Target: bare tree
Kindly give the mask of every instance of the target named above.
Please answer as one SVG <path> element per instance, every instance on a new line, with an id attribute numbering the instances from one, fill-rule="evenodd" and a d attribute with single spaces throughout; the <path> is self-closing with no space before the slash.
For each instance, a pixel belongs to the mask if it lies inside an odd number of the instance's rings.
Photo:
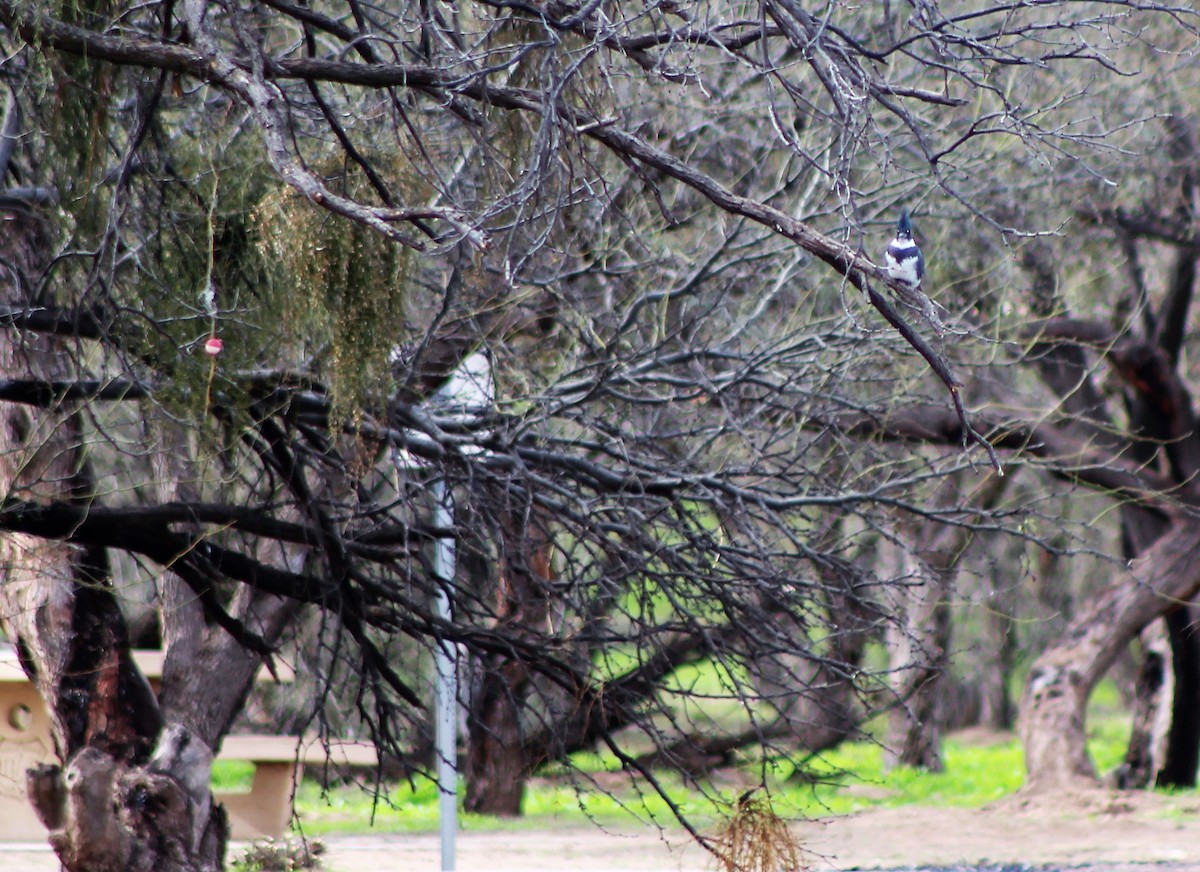
<path id="1" fill-rule="evenodd" d="M 827 6 L 820 16 L 788 0 L 707 6 L 224 2 L 48 4 L 0 0 L 0 41 L 8 99 L 0 147 L 1 204 L 13 233 L 3 254 L 5 458 L 31 460 L 3 470 L 7 632 L 55 715 L 61 769 L 38 772 L 32 793 L 67 868 L 219 868 L 224 828 L 207 788 L 208 768 L 260 662 L 270 663 L 300 610 L 318 609 L 331 629 L 321 669 L 352 664 L 360 722 L 390 755 L 409 756 L 425 699 L 416 645 L 455 644 L 483 667 L 472 708 L 474 797 L 515 809 L 521 781 L 540 763 L 598 743 L 654 785 L 655 774 L 630 750 L 639 735 L 668 750 L 693 737 L 709 690 L 683 680 L 700 664 L 740 712 L 743 733 L 793 755 L 778 726 L 804 707 L 772 690 L 789 674 L 801 701 L 891 705 L 898 697 L 861 664 L 861 634 L 883 632 L 888 577 L 872 571 L 875 543 L 921 525 L 925 543 L 1026 530 L 1056 513 L 932 494 L 946 477 L 977 478 L 1027 466 L 1040 483 L 1084 481 L 1159 515 L 1168 529 L 1087 613 L 1123 629 L 1109 641 L 1078 630 L 1083 665 L 1036 675 L 1023 716 L 1031 746 L 1065 711 L 1037 690 L 1066 679 L 1078 702 L 1125 639 L 1161 611 L 1159 593 L 1187 596 L 1188 478 L 1127 460 L 1100 420 L 1073 421 L 1070 407 L 1095 367 L 1087 362 L 1075 391 L 1030 387 L 1029 294 L 996 295 L 1003 247 L 1055 228 L 1073 203 L 1124 172 L 1125 152 L 1155 146 L 1159 129 L 1136 109 L 1154 74 L 1128 76 L 1149 53 L 1194 51 L 1196 14 L 1166 4 L 1067 2 L 1034 6 Z M 160 589 L 168 667 L 157 699 L 138 680 L 106 553 L 138 555 Z M 926 227 L 954 227 L 924 286 L 951 288 L 938 302 L 895 282 L 871 260 L 902 204 Z M 500 384 L 494 408 L 450 415 L 428 397 L 480 345 L 491 350 Z M 429 544 L 452 535 L 496 570 L 450 581 L 431 570 Z M 438 529 L 424 512 L 430 476 L 466 501 L 477 528 Z M 1121 369 L 1123 328 L 1080 335 L 1044 322 L 1037 343 L 1083 342 Z M 1187 416 L 1173 418 L 1165 456 L 1190 445 Z M 125 423 L 142 419 L 162 436 L 155 446 L 128 439 Z M 1130 596 L 1143 567 L 1162 572 L 1163 590 Z M 402 452 L 429 475 L 398 476 L 391 455 Z M 450 621 L 430 607 L 439 588 L 453 601 Z M 1005 414 L 967 408 L 1014 394 Z M 996 270 L 972 285 L 966 258 Z"/>

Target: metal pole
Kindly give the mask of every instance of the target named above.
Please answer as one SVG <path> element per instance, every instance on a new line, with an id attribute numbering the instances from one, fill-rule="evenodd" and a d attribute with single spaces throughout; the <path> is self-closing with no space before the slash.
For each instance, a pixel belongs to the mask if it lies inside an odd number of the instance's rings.
<path id="1" fill-rule="evenodd" d="M 436 679 L 436 712 L 435 741 L 437 748 L 437 780 L 439 791 L 441 872 L 454 872 L 456 867 L 455 846 L 457 827 L 457 767 L 456 763 L 457 691 L 456 652 L 454 643 L 443 639 L 438 643 L 435 653 Z M 439 579 L 434 607 L 437 617 L 450 620 L 449 586 L 453 584 L 456 562 L 455 543 L 452 537 L 441 537 L 435 541 L 433 567 Z M 438 478 L 432 483 L 434 503 L 434 526 L 448 530 L 454 526 L 453 506 L 444 479 Z"/>

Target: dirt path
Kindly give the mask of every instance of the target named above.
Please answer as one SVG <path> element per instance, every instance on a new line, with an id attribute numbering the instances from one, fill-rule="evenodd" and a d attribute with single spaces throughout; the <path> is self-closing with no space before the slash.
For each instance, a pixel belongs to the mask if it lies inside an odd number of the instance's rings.
<path id="1" fill-rule="evenodd" d="M 796 825 L 816 871 L 966 864 L 1088 865 L 1111 872 L 1135 872 L 1127 863 L 1158 863 L 1153 872 L 1200 872 L 1200 795 L 1174 797 L 1097 791 L 1028 802 L 1013 798 L 980 810 L 921 808 L 883 810 Z M 680 833 L 664 835 L 653 829 L 605 831 L 590 826 L 546 830 L 460 833 L 457 867 L 462 872 L 711 872 L 716 867 L 709 856 Z M 327 836 L 326 868 L 332 872 L 435 872 L 440 869 L 437 835 Z M 38 845 L 0 846 L 0 869 L 4 872 L 49 872 L 58 868 L 49 849 Z"/>
<path id="2" fill-rule="evenodd" d="M 814 869 L 853 869 L 956 864 L 1092 864 L 1163 863 L 1173 870 L 1200 869 L 1200 796 L 1168 797 L 1130 793 L 1095 792 L 1027 802 L 1011 799 L 980 810 L 915 808 L 873 811 L 820 822 L 798 823 L 797 830 L 807 846 Z M 462 872 L 600 872 L 604 870 L 644 870 L 648 872 L 710 872 L 716 867 L 706 853 L 679 834 L 664 837 L 655 830 L 606 832 L 590 827 L 536 832 L 460 834 L 457 868 Z M 385 870 L 439 870 L 436 835 L 329 838 L 329 868 L 335 872 L 381 872 Z"/>

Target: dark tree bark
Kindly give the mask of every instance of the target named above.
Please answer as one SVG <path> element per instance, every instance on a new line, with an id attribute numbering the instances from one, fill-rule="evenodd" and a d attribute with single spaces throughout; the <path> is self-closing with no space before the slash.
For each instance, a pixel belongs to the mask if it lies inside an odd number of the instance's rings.
<path id="1" fill-rule="evenodd" d="M 227 828 L 223 810 L 213 804 L 209 784 L 214 750 L 239 710 L 263 660 L 224 627 L 208 620 L 195 589 L 170 572 L 162 580 L 165 658 L 161 702 L 133 663 L 126 624 L 112 587 L 107 552 L 102 541 L 77 544 L 10 531 L 0 538 L 0 558 L 6 583 L 0 586 L 0 604 L 5 630 L 49 710 L 59 765 L 30 772 L 29 796 L 66 870 L 210 870 L 223 868 Z M 95 492 L 79 415 L 69 400 L 43 410 L 11 403 L 0 404 L 0 492 L 33 504 L 56 502 L 88 511 Z M 62 339 L 0 330 L 0 376 L 19 372 L 53 380 L 71 376 Z M 13 300 L 38 272 L 41 253 L 50 249 L 35 217 L 10 215 L 3 243 L 5 295 Z M 240 623 L 264 639 L 276 639 L 299 604 L 240 586 L 227 607 Z M 152 479 L 169 490 L 163 500 L 197 496 L 192 490 L 178 491 L 180 481 L 195 480 L 180 468 L 181 446 L 173 442 L 159 453 L 160 467 Z"/>
<path id="2" fill-rule="evenodd" d="M 1200 440 L 1190 394 L 1177 371 L 1184 330 L 1196 280 L 1195 252 L 1186 246 L 1176 252 L 1173 270 L 1161 307 L 1161 319 L 1156 314 L 1138 275 L 1133 283 L 1140 291 L 1144 328 L 1149 337 L 1144 340 L 1130 334 L 1118 335 L 1105 325 L 1060 319 L 1047 321 L 1049 341 L 1037 343 L 1030 353 L 1045 381 L 1062 398 L 1064 409 L 1072 414 L 1072 428 L 1137 460 L 1142 466 L 1163 468 L 1174 486 L 1188 487 L 1200 470 Z M 1200 649 L 1181 640 L 1178 627 L 1168 630 L 1172 638 L 1172 665 L 1153 658 L 1145 664 L 1139 687 L 1143 694 L 1120 778 L 1130 784 L 1149 782 L 1155 713 L 1145 707 L 1168 698 L 1175 698 L 1179 725 L 1171 729 L 1168 755 L 1194 774 L 1196 749 L 1200 747 L 1200 723 L 1178 707 L 1190 705 L 1198 690 L 1181 683 L 1200 672 Z M 1130 437 L 1120 437 L 1107 426 L 1113 417 L 1093 385 L 1083 348 L 1092 344 L 1128 386 L 1124 399 Z M 1123 548 L 1129 560 L 1143 554 L 1172 529 L 1162 512 L 1131 502 L 1121 506 Z M 1195 202 L 1196 184 L 1189 166 L 1194 154 L 1190 125 L 1173 121 L 1169 143 L 1174 159 L 1185 163 L 1176 215 L 1187 225 Z M 1053 275 L 1053 262 L 1035 246 L 1025 253 L 1026 265 L 1037 282 L 1045 286 Z M 1170 677 L 1176 684 L 1174 697 L 1162 694 L 1160 680 Z M 1085 750 L 1077 749 L 1073 756 L 1087 755 Z M 1127 247 L 1135 245 L 1132 237 L 1126 239 Z"/>
<path id="3" fill-rule="evenodd" d="M 1158 713 L 1163 709 L 1163 697 L 1168 691 L 1168 668 L 1164 651 L 1155 644 L 1147 644 L 1147 639 L 1156 637 L 1149 628 L 1142 634 L 1144 650 L 1140 667 L 1134 684 L 1132 725 L 1130 741 L 1122 762 L 1112 775 L 1112 784 L 1121 789 L 1142 789 L 1152 782 L 1161 762 L 1161 753 L 1156 753 L 1156 725 Z"/>
<path id="4" fill-rule="evenodd" d="M 520 815 L 525 786 L 531 771 L 522 719 L 533 677 L 522 659 L 498 654 L 479 660 L 476 685 L 472 690 L 468 708 L 468 739 L 465 769 L 467 789 L 463 807 L 472 812 L 512 817 Z M 532 508 L 502 510 L 497 527 L 496 620 L 519 633 L 522 626 L 544 627 L 551 618 L 552 541 L 544 515 Z"/>
<path id="5" fill-rule="evenodd" d="M 469 729 L 465 771 L 467 788 L 463 806 L 467 811 L 504 817 L 519 817 L 529 772 L 524 753 L 524 741 L 520 720 L 528 678 L 527 672 L 517 661 L 487 663 L 472 696 L 468 724 Z"/>
<path id="6" fill-rule="evenodd" d="M 1200 635 L 1197 631 L 1193 610 L 1188 606 L 1182 605 L 1169 611 L 1165 616 L 1173 664 L 1174 684 L 1167 748 L 1161 768 L 1155 776 L 1155 786 L 1194 787 L 1200 762 Z"/>
<path id="7" fill-rule="evenodd" d="M 1192 481 L 1200 469 L 1200 445 L 1190 393 L 1177 374 L 1197 278 L 1195 249 L 1183 246 L 1177 250 L 1158 318 L 1148 300 L 1143 303 L 1154 348 L 1158 351 L 1147 374 L 1135 374 L 1137 390 L 1130 406 L 1131 429 L 1151 441 L 1133 445 L 1135 452 L 1145 457 L 1154 453 L 1153 443 L 1161 443 L 1173 476 L 1181 485 Z M 1187 606 L 1167 613 L 1166 628 L 1170 643 L 1171 663 L 1160 666 L 1173 683 L 1171 718 L 1162 768 L 1154 776 L 1157 785 L 1194 786 L 1200 751 L 1200 717 L 1196 707 L 1200 699 L 1200 641 L 1189 628 Z M 1193 225 L 1200 186 L 1195 166 L 1197 146 L 1193 121 L 1181 115 L 1167 120 L 1169 154 L 1179 168 L 1177 197 L 1173 215 L 1184 227 Z M 1153 736 L 1143 737 L 1136 724 L 1131 736 L 1131 745 L 1153 743 Z M 1138 538 L 1135 532 L 1125 538 L 1127 542 Z M 1160 692 L 1155 698 L 1162 700 L 1166 695 Z"/>
<path id="8" fill-rule="evenodd" d="M 51 829 L 50 840 L 65 869 L 73 871 L 218 869 L 223 862 L 226 833 L 222 815 L 211 813 L 207 780 L 202 784 L 200 803 L 183 788 L 165 757 L 154 750 L 163 722 L 156 698 L 131 658 L 126 625 L 112 590 L 107 555 L 102 547 L 73 545 L 11 533 L 0 539 L 0 561 L 6 582 L 0 589 L 5 630 L 48 708 L 60 766 L 32 771 L 28 791 L 39 817 Z M 93 496 L 93 483 L 84 451 L 80 421 L 70 403 L 41 414 L 10 403 L 0 406 L 0 492 L 35 502 L 70 501 L 86 507 Z M 6 296 L 12 300 L 40 270 L 41 255 L 50 248 L 35 217 L 11 215 L 5 226 Z M 30 372 L 51 380 L 69 375 L 59 340 L 4 331 L 0 333 L 0 373 Z"/>
<path id="9" fill-rule="evenodd" d="M 930 3 L 918 33 L 890 37 L 869 12 L 818 21 L 794 3 L 767 4 L 756 17 L 735 6 L 684 26 L 662 10 L 624 20 L 594 6 L 503 4 L 469 37 L 419 3 L 375 6 L 370 17 L 288 3 L 34 4 L 0 0 L 7 86 L 47 108 L 11 174 L 63 185 L 64 234 L 52 284 L 98 317 L 54 327 L 72 336 L 81 373 L 57 372 L 54 354 L 39 362 L 20 401 L 52 405 L 0 438 L 3 454 L 33 440 L 51 451 L 27 457 L 45 492 L 9 488 L 0 515 L 17 548 L 9 555 L 14 635 L 52 708 L 70 781 L 39 772 L 33 791 L 56 830 L 82 832 L 88 808 L 106 806 L 93 841 L 63 843 L 101 868 L 133 838 L 156 851 L 129 862 L 201 865 L 221 830 L 203 782 L 212 753 L 288 612 L 277 596 L 318 603 L 352 638 L 380 735 L 390 739 L 397 713 L 422 707 L 373 631 L 471 647 L 484 669 L 471 714 L 477 782 L 514 788 L 548 742 L 524 733 L 540 677 L 580 705 L 565 721 L 570 740 L 602 736 L 646 710 L 659 688 L 646 683 L 688 658 L 771 655 L 749 624 L 725 648 L 704 646 L 756 605 L 753 590 L 803 582 L 811 562 L 806 531 L 822 512 L 860 514 L 868 530 L 890 526 L 889 510 L 922 515 L 918 486 L 872 461 L 850 483 L 791 432 L 850 409 L 882 419 L 905 380 L 902 366 L 843 394 L 841 376 L 862 365 L 824 366 L 852 343 L 807 334 L 806 300 L 818 325 L 832 310 L 821 277 L 844 278 L 932 368 L 947 392 L 954 439 L 979 447 L 998 469 L 997 444 L 1035 453 L 1064 438 L 1057 421 L 1006 428 L 993 445 L 969 424 L 961 382 L 947 357 L 897 311 L 888 287 L 940 332 L 938 309 L 865 257 L 872 222 L 934 181 L 992 230 L 1007 233 L 995 219 L 986 169 L 1025 172 L 1103 140 L 1062 102 L 1060 63 L 1098 65 L 1079 94 L 1096 100 L 1113 56 L 1090 45 L 1094 11 L 1048 19 L 997 7 L 949 21 Z M 562 654 L 529 522 L 501 530 L 498 603 L 455 597 L 464 614 L 449 622 L 426 609 L 430 582 L 412 543 L 393 538 L 409 496 L 383 486 L 397 500 L 324 500 L 309 489 L 330 457 L 328 385 L 345 384 L 340 345 L 379 347 L 394 337 L 330 343 L 348 325 L 367 326 L 372 303 L 414 303 L 381 330 L 409 331 L 424 351 L 460 309 L 460 293 L 433 291 L 443 252 L 460 243 L 476 250 L 480 275 L 508 297 L 552 296 L 571 350 L 524 383 L 530 389 L 483 424 L 363 409 L 363 432 L 399 445 L 419 442 L 440 473 L 499 483 L 495 489 L 546 507 L 563 540 L 594 554 L 559 587 L 588 587 L 592 568 L 628 546 L 621 597 L 657 566 L 682 599 L 706 587 L 703 614 L 638 636 L 647 661 L 626 681 Z M 95 507 L 69 403 L 113 393 L 100 382 L 112 371 L 163 405 L 185 394 L 221 427 L 231 463 L 246 471 L 224 511 L 241 524 L 244 508 L 291 546 L 257 553 L 248 530 L 175 516 L 140 529 L 112 505 Z M 334 329 L 262 330 L 281 310 L 257 293 L 275 255 L 248 256 L 262 238 L 245 219 L 284 199 L 319 210 L 330 239 L 344 220 L 396 245 L 430 254 L 402 281 L 367 287 L 367 266 L 282 270 L 279 291 L 300 291 Z M 147 554 L 165 570 L 167 667 L 159 710 L 132 671 L 101 548 Z M 1152 488 L 1192 479 L 1134 466 L 1107 446 L 1067 457 L 1061 474 L 1106 477 L 1118 494 L 1153 501 Z M 921 555 L 931 598 L 911 604 L 914 647 L 940 660 L 938 560 Z M 88 154 L 52 166 L 72 136 L 57 136 L 58 86 L 93 100 L 97 125 L 73 125 Z M 692 91 L 699 106 L 725 93 L 738 125 L 679 125 L 661 113 Z M 696 517 L 749 513 L 770 536 L 725 544 Z M 990 71 L 1016 63 L 1031 72 L 1029 112 L 1017 113 Z M 247 352 L 198 390 L 219 323 Z M 47 315 L 51 302 L 15 293 L 0 320 L 7 329 Z M 900 187 L 878 181 L 870 155 L 902 137 Z M 1009 164 L 981 138 L 1017 134 L 1036 160 Z M 819 262 L 815 276 L 791 283 L 771 247 Z M 1122 6 L 1111 33 L 1139 34 L 1159 16 Z M 1181 343 L 1188 299 L 1180 294 L 1165 335 L 1159 347 Z M 914 658 L 915 683 L 899 695 L 918 704 L 936 671 Z M 562 291 L 569 274 L 596 276 L 586 307 Z M 429 386 L 416 363 L 400 387 L 401 408 Z M 805 611 L 791 609 L 800 637 L 777 650 L 808 657 Z M 266 392 L 240 368 L 279 363 Z M 1104 99 L 1116 132 L 1141 121 Z M 134 321 L 151 342 L 123 343 L 120 321 Z M 1164 456 L 1184 445 L 1185 429 L 1163 431 Z M 43 74 L 72 62 L 95 77 Z M 566 211 L 585 216 L 577 232 L 561 233 Z M 296 240 L 310 265 L 327 246 Z M 949 62 L 967 34 L 973 62 Z M 195 495 L 174 493 L 171 511 L 196 505 Z M 1191 32 L 1163 9 L 1163 30 Z M 665 434 L 685 448 L 673 456 L 657 444 Z M 15 465 L 0 484 L 13 485 L 29 470 Z M 1159 49 L 1149 38 L 1111 49 Z M 307 547 L 320 566 L 295 570 Z M 39 523 L 52 544 L 25 539 Z M 801 208 L 784 193 L 812 189 Z M 737 312 L 765 290 L 764 307 Z M 222 270 L 240 246 L 248 259 Z M 734 332 L 709 326 L 733 315 Z M 926 90 L 932 70 L 945 87 Z"/>

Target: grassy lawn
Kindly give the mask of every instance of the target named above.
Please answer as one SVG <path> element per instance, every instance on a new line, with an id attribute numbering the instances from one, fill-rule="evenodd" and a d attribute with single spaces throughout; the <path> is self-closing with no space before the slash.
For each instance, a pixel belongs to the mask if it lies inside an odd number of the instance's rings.
<path id="1" fill-rule="evenodd" d="M 776 812 L 788 818 L 808 818 L 850 813 L 865 809 L 913 804 L 970 807 L 981 806 L 1014 792 L 1023 782 L 1024 768 L 1020 744 L 1010 735 L 969 732 L 948 738 L 943 747 L 944 773 L 929 773 L 902 767 L 883 772 L 883 747 L 871 742 L 847 743 L 811 762 L 800 776 L 786 766 L 774 774 L 771 787 Z M 669 827 L 675 823 L 666 799 L 610 771 L 612 762 L 594 756 L 576 761 L 586 773 L 534 778 L 527 793 L 523 818 L 514 821 L 460 813 L 460 826 L 466 830 L 529 828 L 535 829 L 593 822 L 612 826 L 647 819 Z M 301 783 L 296 804 L 306 831 L 312 834 L 367 832 L 434 832 L 438 827 L 437 788 L 425 778 L 386 787 L 377 802 L 369 784 L 341 786 L 324 792 L 313 782 Z M 713 823 L 755 777 L 752 771 L 725 778 L 726 787 L 700 790 L 673 773 L 660 773 L 668 795 L 699 827 Z M 1127 720 L 1117 712 L 1109 716 L 1103 709 L 1109 702 L 1101 696 L 1092 723 L 1090 750 L 1100 772 L 1107 771 L 1121 760 L 1127 739 Z M 214 784 L 220 789 L 248 788 L 251 772 L 249 764 L 217 763 Z"/>

